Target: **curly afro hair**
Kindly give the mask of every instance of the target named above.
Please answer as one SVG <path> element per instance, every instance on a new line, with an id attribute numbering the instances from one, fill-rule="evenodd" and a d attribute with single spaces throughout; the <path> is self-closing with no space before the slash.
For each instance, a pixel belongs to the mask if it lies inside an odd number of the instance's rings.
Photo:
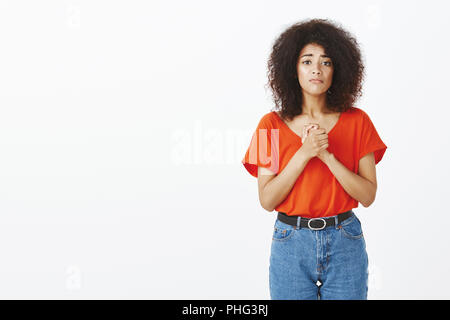
<path id="1" fill-rule="evenodd" d="M 302 94 L 297 74 L 297 64 L 300 52 L 305 45 L 314 43 L 320 45 L 331 59 L 334 67 L 332 83 L 327 94 L 327 109 L 336 112 L 346 112 L 362 94 L 362 83 L 364 75 L 364 67 L 358 43 L 352 35 L 334 22 L 324 19 L 308 19 L 296 23 L 283 32 L 274 42 L 268 63 L 268 82 L 265 87 L 269 85 L 272 90 L 276 109 L 280 109 L 281 118 L 291 120 L 297 115 L 302 114 Z"/>

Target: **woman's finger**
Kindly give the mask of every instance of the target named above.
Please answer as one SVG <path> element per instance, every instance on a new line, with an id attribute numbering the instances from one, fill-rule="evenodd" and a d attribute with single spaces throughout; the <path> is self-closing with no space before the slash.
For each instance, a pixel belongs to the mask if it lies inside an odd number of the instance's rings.
<path id="1" fill-rule="evenodd" d="M 307 124 L 309 125 L 304 125 L 302 135 L 302 142 L 303 144 L 306 138 L 309 134 L 311 129 L 318 128 L 318 125 L 316 124 Z"/>

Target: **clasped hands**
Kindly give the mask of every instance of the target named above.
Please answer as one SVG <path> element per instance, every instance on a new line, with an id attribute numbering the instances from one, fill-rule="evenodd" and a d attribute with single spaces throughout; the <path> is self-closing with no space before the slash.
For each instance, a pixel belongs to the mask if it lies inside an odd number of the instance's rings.
<path id="1" fill-rule="evenodd" d="M 317 130 L 320 129 L 319 125 L 315 123 L 311 123 L 304 125 L 302 135 L 302 144 L 303 144 L 308 136 L 314 134 L 326 135 L 326 138 L 319 141 L 320 145 L 321 146 L 326 145 L 324 144 L 328 145 L 328 135 L 322 131 L 318 132 L 314 132 L 313 130 Z M 325 148 L 321 150 L 321 151 L 317 153 L 317 157 L 322 161 L 327 164 L 327 162 L 332 154 Z"/>

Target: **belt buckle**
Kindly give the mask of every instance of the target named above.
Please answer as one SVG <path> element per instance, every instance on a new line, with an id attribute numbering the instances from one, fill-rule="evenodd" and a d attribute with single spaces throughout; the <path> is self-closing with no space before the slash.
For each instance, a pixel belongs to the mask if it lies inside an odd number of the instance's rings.
<path id="1" fill-rule="evenodd" d="M 308 228 L 312 230 L 321 230 L 325 228 L 326 226 L 326 221 L 322 218 L 313 218 L 308 220 Z M 312 220 L 321 220 L 323 222 L 323 226 L 318 228 L 311 227 L 310 223 L 311 223 Z"/>

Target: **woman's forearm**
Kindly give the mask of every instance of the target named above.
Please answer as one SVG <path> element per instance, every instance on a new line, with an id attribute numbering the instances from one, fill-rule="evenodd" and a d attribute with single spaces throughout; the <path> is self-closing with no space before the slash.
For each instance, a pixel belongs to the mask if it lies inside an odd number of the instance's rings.
<path id="1" fill-rule="evenodd" d="M 340 161 L 336 159 L 332 153 L 329 153 L 324 162 L 336 178 L 346 192 L 353 198 L 359 202 L 365 207 L 370 206 L 375 199 L 376 191 L 376 186 L 370 181 L 364 178 L 353 172 L 343 165 Z"/>
<path id="2" fill-rule="evenodd" d="M 283 170 L 274 178 L 268 182 L 263 191 L 264 207 L 267 210 L 271 212 L 285 199 L 293 187 L 295 183 L 299 176 L 303 171 L 310 158 L 306 157 L 300 148 L 294 155 Z"/>

